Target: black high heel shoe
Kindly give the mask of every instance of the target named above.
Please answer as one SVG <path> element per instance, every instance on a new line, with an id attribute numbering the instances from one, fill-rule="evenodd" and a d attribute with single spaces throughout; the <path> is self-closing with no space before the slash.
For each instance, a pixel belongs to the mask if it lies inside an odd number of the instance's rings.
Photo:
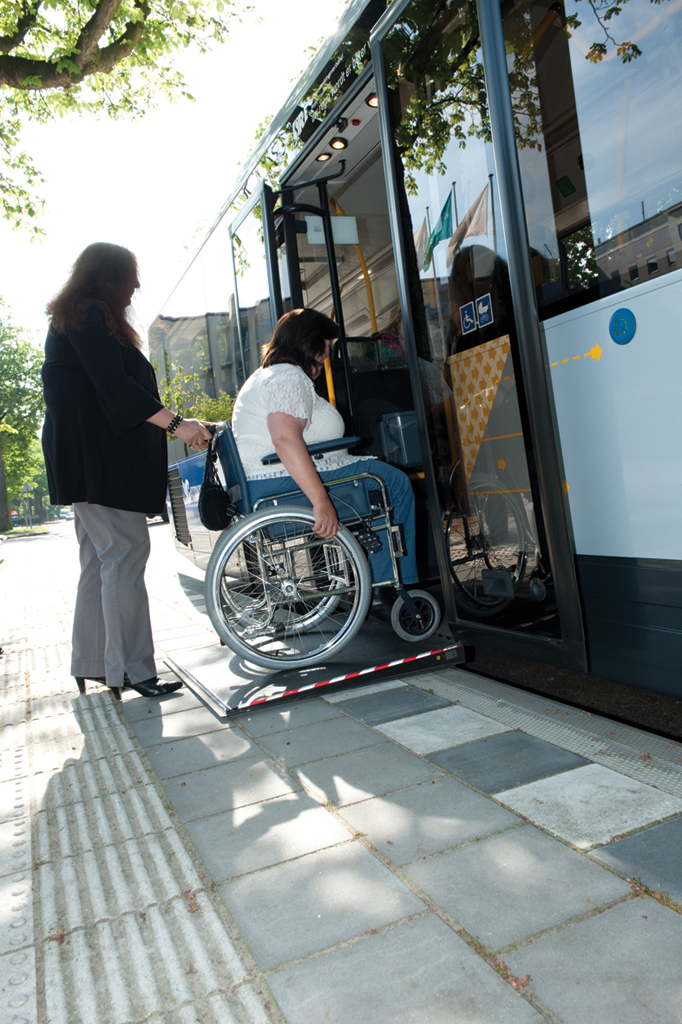
<path id="1" fill-rule="evenodd" d="M 102 677 L 74 677 L 78 688 L 79 694 L 86 694 L 86 688 L 85 684 L 87 680 L 106 685 L 106 679 Z M 122 688 L 110 687 L 113 698 L 118 701 L 122 701 Z"/>
<path id="2" fill-rule="evenodd" d="M 99 677 L 74 677 L 77 684 L 78 690 L 80 694 L 86 694 L 86 685 L 85 687 L 86 680 L 88 680 L 102 684 L 106 684 L 106 679 Z"/>
<path id="3" fill-rule="evenodd" d="M 126 674 L 124 677 L 126 687 L 134 690 L 143 696 L 148 698 L 162 696 L 176 691 L 182 687 L 182 682 L 166 683 L 159 682 L 158 677 L 153 677 L 136 684 L 131 684 Z"/>

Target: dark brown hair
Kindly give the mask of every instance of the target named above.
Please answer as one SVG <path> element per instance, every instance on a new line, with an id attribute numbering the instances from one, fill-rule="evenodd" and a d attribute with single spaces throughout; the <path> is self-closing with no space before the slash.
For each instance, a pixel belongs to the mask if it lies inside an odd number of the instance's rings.
<path id="1" fill-rule="evenodd" d="M 324 353 L 326 341 L 331 341 L 340 337 L 340 329 L 337 324 L 325 315 L 315 310 L 306 308 L 293 310 L 283 315 L 276 324 L 271 340 L 263 349 L 261 366 L 265 367 L 280 363 L 289 363 L 301 367 L 309 377 L 316 357 Z"/>
<path id="2" fill-rule="evenodd" d="M 46 309 L 54 328 L 61 332 L 82 327 L 89 310 L 95 305 L 101 309 L 107 329 L 123 345 L 131 344 L 141 349 L 142 341 L 128 318 L 131 292 L 140 285 L 136 257 L 130 250 L 115 244 L 99 242 L 87 246 L 75 261 L 69 278 L 60 292 L 51 300 Z"/>

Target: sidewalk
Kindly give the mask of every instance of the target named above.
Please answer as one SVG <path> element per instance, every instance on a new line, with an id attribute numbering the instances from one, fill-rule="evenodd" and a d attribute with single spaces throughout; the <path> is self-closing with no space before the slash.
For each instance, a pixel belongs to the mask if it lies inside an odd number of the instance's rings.
<path id="1" fill-rule="evenodd" d="M 219 718 L 186 688 L 157 702 L 126 693 L 121 706 L 93 683 L 80 698 L 69 675 L 69 630 L 78 561 L 72 524 L 62 524 L 50 536 L 0 543 L 2 729 L 0 796 L 0 1024 L 126 1024 L 132 1022 L 275 1024 L 518 1024 L 547 1021 L 564 1024 L 682 1024 L 682 745 L 454 668 Z M 172 550 L 168 527 L 152 527 L 153 551 L 148 578 L 158 655 L 207 642 L 210 636 L 198 573 Z"/>

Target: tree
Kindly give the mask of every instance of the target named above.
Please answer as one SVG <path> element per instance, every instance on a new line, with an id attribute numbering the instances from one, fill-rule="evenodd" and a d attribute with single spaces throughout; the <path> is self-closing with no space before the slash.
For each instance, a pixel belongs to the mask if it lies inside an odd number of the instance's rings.
<path id="1" fill-rule="evenodd" d="M 41 231 L 33 222 L 43 203 L 32 194 L 32 189 L 43 180 L 29 155 L 20 149 L 20 130 L 25 120 L 45 122 L 68 113 L 103 113 L 113 118 L 142 116 L 159 95 L 192 98 L 179 71 L 173 65 L 174 52 L 196 45 L 204 53 L 212 43 L 226 40 L 230 22 L 238 16 L 239 0 L 91 0 L 0 0 L 0 157 L 5 167 L 0 173 L 0 212 L 16 226 Z"/>
<path id="2" fill-rule="evenodd" d="M 37 432 L 44 410 L 40 369 L 43 361 L 43 352 L 26 340 L 6 309 L 4 302 L 0 298 L 0 532 L 12 529 L 9 512 L 8 491 L 17 492 L 35 467 L 34 448 Z"/>

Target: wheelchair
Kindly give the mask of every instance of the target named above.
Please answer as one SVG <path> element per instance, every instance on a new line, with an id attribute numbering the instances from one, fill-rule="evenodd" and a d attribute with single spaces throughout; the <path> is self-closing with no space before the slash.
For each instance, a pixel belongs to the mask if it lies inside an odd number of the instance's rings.
<path id="1" fill-rule="evenodd" d="M 398 560 L 406 553 L 401 523 L 394 525 L 387 487 L 382 478 L 372 473 L 355 474 L 325 484 L 344 528 L 330 541 L 315 534 L 311 504 L 300 489 L 253 502 L 231 427 L 224 423 L 214 440 L 227 492 L 239 515 L 221 534 L 213 550 L 206 573 L 205 591 L 208 615 L 221 641 L 245 661 L 272 670 L 302 669 L 324 661 L 350 643 L 367 617 L 374 589 L 391 586 L 397 594 L 390 611 L 391 625 L 400 638 L 411 642 L 428 639 L 437 629 L 442 615 L 439 604 L 429 592 L 403 588 Z M 390 579 L 372 581 L 367 555 L 387 545 L 393 573 Z M 313 459 L 327 452 L 352 447 L 360 438 L 343 438 L 307 447 Z M 263 459 L 264 465 L 280 462 L 275 453 Z"/>

